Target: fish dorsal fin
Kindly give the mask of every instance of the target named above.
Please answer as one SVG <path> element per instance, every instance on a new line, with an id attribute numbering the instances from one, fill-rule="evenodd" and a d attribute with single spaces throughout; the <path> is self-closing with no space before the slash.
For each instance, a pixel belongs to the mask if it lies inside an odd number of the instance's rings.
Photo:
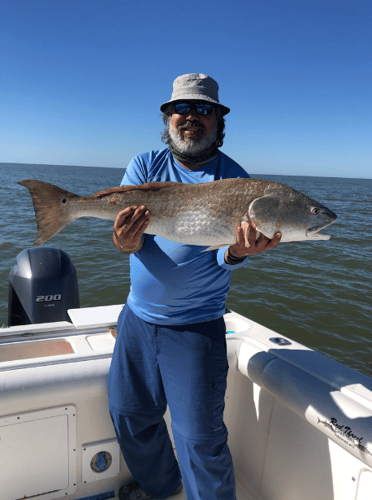
<path id="1" fill-rule="evenodd" d="M 162 189 L 171 187 L 172 186 L 178 186 L 183 183 L 171 182 L 151 182 L 153 183 L 148 183 L 132 186 L 123 186 L 111 188 L 104 190 L 98 192 L 93 195 L 98 198 L 99 198 L 116 193 L 123 193 L 135 190 L 152 191 L 158 191 Z"/>
<path id="2" fill-rule="evenodd" d="M 279 215 L 280 199 L 276 196 L 267 195 L 256 199 L 250 204 L 249 211 L 249 217 L 251 221 L 253 221 L 258 231 L 262 233 L 267 237 L 271 239 L 273 238 L 277 230 L 277 220 Z"/>

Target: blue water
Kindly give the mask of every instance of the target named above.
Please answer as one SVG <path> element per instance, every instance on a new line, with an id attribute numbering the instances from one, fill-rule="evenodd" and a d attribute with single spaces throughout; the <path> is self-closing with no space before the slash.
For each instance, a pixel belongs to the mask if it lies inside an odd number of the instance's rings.
<path id="1" fill-rule="evenodd" d="M 371 376 L 372 372 L 372 196 L 372 180 L 295 176 L 251 176 L 282 182 L 309 195 L 330 208 L 339 216 L 337 222 L 325 231 L 333 235 L 330 241 L 283 243 L 273 251 L 251 258 L 248 266 L 233 273 L 232 284 L 227 303 L 228 307 L 278 332 Z M 15 264 L 17 253 L 32 245 L 36 235 L 36 223 L 30 195 L 27 190 L 15 182 L 29 178 L 47 181 L 81 195 L 90 195 L 97 191 L 120 183 L 123 173 L 120 169 L 41 165 L 0 164 L 0 326 L 7 323 L 8 279 L 10 269 Z M 116 251 L 111 242 L 112 222 L 86 218 L 73 223 L 46 244 L 68 252 L 78 272 L 81 307 L 124 303 L 129 290 L 129 276 L 128 257 Z"/>

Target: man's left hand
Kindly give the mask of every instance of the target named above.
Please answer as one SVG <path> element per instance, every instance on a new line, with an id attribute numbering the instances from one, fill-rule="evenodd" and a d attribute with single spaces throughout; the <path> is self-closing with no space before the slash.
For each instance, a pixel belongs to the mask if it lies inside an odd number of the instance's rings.
<path id="1" fill-rule="evenodd" d="M 281 232 L 276 233 L 272 239 L 268 238 L 261 233 L 258 239 L 256 239 L 257 235 L 257 230 L 253 222 L 245 222 L 236 228 L 237 239 L 237 243 L 229 247 L 232 255 L 239 258 L 258 254 L 277 247 L 281 239 Z"/>

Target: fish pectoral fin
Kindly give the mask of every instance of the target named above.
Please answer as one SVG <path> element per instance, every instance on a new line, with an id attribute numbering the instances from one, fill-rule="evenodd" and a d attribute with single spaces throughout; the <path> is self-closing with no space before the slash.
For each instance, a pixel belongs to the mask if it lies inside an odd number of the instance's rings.
<path id="1" fill-rule="evenodd" d="M 98 192 L 94 194 L 94 197 L 99 198 L 116 193 L 123 193 L 135 190 L 150 191 L 158 191 L 162 189 L 171 187 L 173 185 L 179 185 L 183 183 L 171 182 L 154 182 L 152 183 L 146 183 L 138 185 L 132 186 L 123 186 L 111 188 L 104 190 Z"/>
<path id="2" fill-rule="evenodd" d="M 249 208 L 249 217 L 251 221 L 253 221 L 258 231 L 262 233 L 269 238 L 273 238 L 276 232 L 277 221 L 279 214 L 279 209 L 281 201 L 279 197 L 268 195 L 255 199 L 251 204 Z"/>

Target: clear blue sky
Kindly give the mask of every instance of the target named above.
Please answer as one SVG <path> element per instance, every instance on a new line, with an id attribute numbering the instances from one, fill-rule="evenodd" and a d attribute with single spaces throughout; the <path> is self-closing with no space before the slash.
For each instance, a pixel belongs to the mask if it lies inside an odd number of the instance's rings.
<path id="1" fill-rule="evenodd" d="M 162 129 L 159 105 L 170 98 L 173 81 L 178 75 L 191 72 L 205 73 L 216 79 L 220 86 L 220 101 L 231 108 L 227 121 L 224 151 L 251 173 L 315 175 L 372 178 L 372 0 L 210 0 L 194 2 L 125 0 L 2 0 L 0 4 L 0 162 L 40 163 L 114 167 L 124 167 L 135 154 L 164 146 L 159 139 Z"/>

